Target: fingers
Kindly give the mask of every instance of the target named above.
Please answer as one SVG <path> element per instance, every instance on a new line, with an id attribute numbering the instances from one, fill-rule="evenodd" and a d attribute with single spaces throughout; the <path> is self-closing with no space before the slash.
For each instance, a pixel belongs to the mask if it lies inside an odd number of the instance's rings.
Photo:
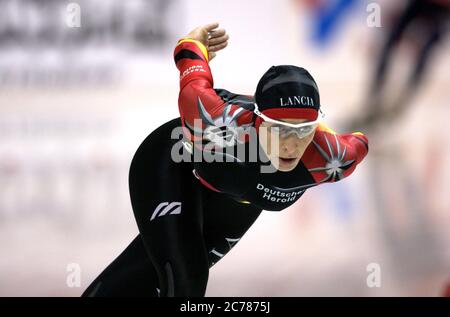
<path id="1" fill-rule="evenodd" d="M 215 45 L 211 46 L 211 44 L 208 48 L 208 51 L 213 52 L 215 52 L 225 48 L 228 44 L 228 42 L 222 42 L 222 43 Z"/>
<path id="2" fill-rule="evenodd" d="M 226 33 L 225 35 L 217 37 L 210 37 L 209 40 L 209 46 L 214 46 L 222 43 L 228 41 L 229 37 Z"/>
<path id="3" fill-rule="evenodd" d="M 226 47 L 228 43 L 227 42 L 230 36 L 226 34 L 226 30 L 222 29 L 211 31 L 209 33 L 208 46 L 208 50 L 212 52 L 214 52 L 222 49 Z"/>
<path id="4" fill-rule="evenodd" d="M 209 56 L 209 60 L 212 60 L 216 56 L 216 52 L 223 49 L 228 45 L 228 41 L 229 37 L 226 33 L 226 30 L 222 29 L 216 29 L 219 27 L 219 23 L 216 22 L 205 25 L 201 28 L 203 36 L 207 36 L 206 40 L 208 51 Z"/>
<path id="5" fill-rule="evenodd" d="M 211 23 L 204 26 L 202 27 L 205 29 L 209 32 L 218 27 L 219 25 L 219 23 L 215 22 L 213 23 Z"/>
<path id="6" fill-rule="evenodd" d="M 218 37 L 224 36 L 226 33 L 225 29 L 217 29 L 219 30 L 214 30 L 209 32 L 210 36 L 210 40 L 211 39 Z"/>

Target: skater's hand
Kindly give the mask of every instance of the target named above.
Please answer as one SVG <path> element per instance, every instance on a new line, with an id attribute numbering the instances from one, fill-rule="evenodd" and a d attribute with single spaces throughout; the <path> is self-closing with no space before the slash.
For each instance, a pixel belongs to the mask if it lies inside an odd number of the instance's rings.
<path id="1" fill-rule="evenodd" d="M 217 52 L 223 49 L 228 45 L 228 41 L 229 37 L 226 33 L 226 29 L 217 29 L 220 23 L 213 23 L 198 27 L 191 31 L 186 37 L 199 41 L 204 44 L 208 51 L 209 56 L 209 60 L 211 60 L 215 57 Z"/>

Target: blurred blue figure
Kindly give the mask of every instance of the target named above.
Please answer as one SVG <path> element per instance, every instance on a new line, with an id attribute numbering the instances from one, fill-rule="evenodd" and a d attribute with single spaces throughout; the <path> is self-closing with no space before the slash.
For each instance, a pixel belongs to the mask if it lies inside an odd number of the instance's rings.
<path id="1" fill-rule="evenodd" d="M 342 25 L 343 21 L 351 15 L 347 14 L 357 5 L 357 1 L 351 0 L 338 0 L 334 1 L 312 1 L 313 17 L 314 15 L 312 30 L 312 41 L 318 46 L 322 47 L 328 44 L 336 33 L 340 25 Z"/>

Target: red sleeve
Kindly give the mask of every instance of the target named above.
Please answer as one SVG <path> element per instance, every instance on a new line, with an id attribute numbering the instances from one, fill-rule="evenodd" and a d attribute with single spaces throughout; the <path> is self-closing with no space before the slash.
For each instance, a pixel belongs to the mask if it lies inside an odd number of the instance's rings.
<path id="1" fill-rule="evenodd" d="M 184 130 L 190 140 L 194 140 L 193 135 L 194 119 L 202 119 L 201 128 L 203 129 L 206 123 L 212 124 L 213 120 L 222 113 L 226 103 L 217 94 L 213 87 L 213 77 L 208 62 L 208 53 L 204 45 L 200 42 L 190 39 L 181 39 L 178 43 L 175 49 L 174 54 L 175 63 L 180 72 L 180 90 L 178 104 Z"/>
<path id="2" fill-rule="evenodd" d="M 313 140 L 306 150 L 302 160 L 317 183 L 338 181 L 350 175 L 355 169 L 358 164 L 360 164 L 368 152 L 368 140 L 366 136 L 360 132 L 356 132 L 347 134 L 338 134 L 322 123 L 317 130 Z"/>

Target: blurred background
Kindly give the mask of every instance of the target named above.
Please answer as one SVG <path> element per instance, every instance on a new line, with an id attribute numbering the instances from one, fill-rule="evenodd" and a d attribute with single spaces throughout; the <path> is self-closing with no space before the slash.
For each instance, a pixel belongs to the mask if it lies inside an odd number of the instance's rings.
<path id="1" fill-rule="evenodd" d="M 211 63 L 216 87 L 244 94 L 252 94 L 260 77 L 271 65 L 294 64 L 309 69 L 320 86 L 322 104 L 330 126 L 340 133 L 359 130 L 369 136 L 370 153 L 353 175 L 339 183 L 312 188 L 292 207 L 281 212 L 264 212 L 234 249 L 211 269 L 206 296 L 442 296 L 450 277 L 450 130 L 446 130 L 450 113 L 450 71 L 448 24 L 449 1 L 255 0 L 188 1 L 184 0 L 81 0 L 74 2 L 59 0 L 0 0 L 0 252 L 0 296 L 79 296 L 98 274 L 125 248 L 138 233 L 128 195 L 128 169 L 135 150 L 149 133 L 167 121 L 178 116 L 178 74 L 172 55 L 176 41 L 196 26 L 216 21 L 230 33 L 230 44 Z M 68 283 L 74 266 L 81 272 L 79 284 Z M 375 267 L 379 275 L 378 283 L 371 283 Z"/>

